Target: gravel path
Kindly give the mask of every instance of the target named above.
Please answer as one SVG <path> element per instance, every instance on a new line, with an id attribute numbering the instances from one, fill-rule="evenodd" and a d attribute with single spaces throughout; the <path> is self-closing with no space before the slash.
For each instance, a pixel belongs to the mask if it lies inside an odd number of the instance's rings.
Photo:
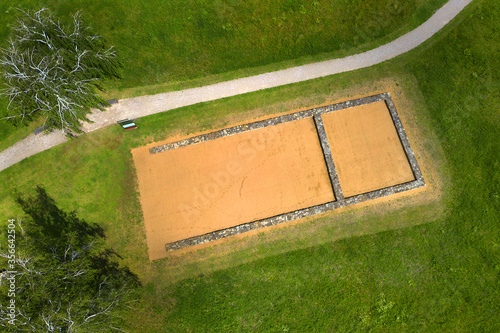
<path id="1" fill-rule="evenodd" d="M 450 0 L 427 21 L 417 28 L 389 43 L 369 51 L 343 58 L 314 63 L 282 70 L 190 89 L 184 90 L 124 99 L 113 105 L 105 112 L 96 110 L 87 117 L 95 123 L 85 123 L 83 127 L 84 131 L 88 132 L 114 124 L 119 120 L 127 118 L 133 119 L 185 106 L 289 84 L 368 67 L 396 57 L 416 47 L 432 36 L 444 26 L 469 4 L 473 0 Z M 59 131 L 55 131 L 50 134 L 31 135 L 8 148 L 0 153 L 0 171 L 30 156 L 65 142 L 67 138 Z"/>

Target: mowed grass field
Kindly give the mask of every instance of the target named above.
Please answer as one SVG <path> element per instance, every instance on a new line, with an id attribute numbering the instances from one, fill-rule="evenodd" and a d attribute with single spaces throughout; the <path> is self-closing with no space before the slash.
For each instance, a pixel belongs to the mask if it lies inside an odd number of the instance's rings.
<path id="1" fill-rule="evenodd" d="M 6 42 L 10 28 L 22 13 L 16 9 L 31 10 L 45 7 L 50 9 L 66 24 L 77 11 L 82 10 L 83 20 L 115 47 L 123 63 L 122 80 L 106 83 L 106 98 L 122 98 L 166 91 L 270 71 L 299 64 L 345 56 L 375 47 L 389 41 L 421 24 L 438 8 L 444 4 L 446 0 L 382 0 L 328 1 L 282 0 L 274 1 L 252 0 L 180 0 L 148 1 L 130 0 L 126 1 L 108 0 L 93 1 L 27 0 L 5 0 L 0 2 L 0 47 Z M 29 134 L 41 122 L 17 130 L 8 122 L 0 125 L 0 149 L 4 149 Z M 5 114 L 6 103 L 0 101 L 0 117 Z"/>
<path id="2" fill-rule="evenodd" d="M 260 331 L 265 332 L 398 331 L 500 332 L 500 163 L 499 98 L 500 4 L 493 0 L 476 2 L 434 38 L 417 49 L 396 59 L 371 68 L 184 108 L 140 119 L 139 130 L 126 133 L 116 126 L 95 132 L 30 158 L 0 173 L 0 216 L 11 217 L 20 214 L 11 197 L 15 190 L 25 191 L 37 184 L 42 184 L 63 208 L 76 210 L 86 221 L 100 223 L 107 232 L 109 244 L 124 257 L 123 262 L 140 276 L 144 284 L 141 301 L 124 317 L 125 329 L 134 332 L 195 332 Z M 406 205 L 397 202 L 351 210 L 310 220 L 301 224 L 172 259 L 148 263 L 135 176 L 130 149 L 175 134 L 184 134 L 223 126 L 254 117 L 320 104 L 333 99 L 385 88 L 388 81 L 410 101 L 412 120 L 419 127 L 421 142 L 411 144 L 423 147 L 435 164 L 443 180 L 441 202 Z"/>
<path id="3" fill-rule="evenodd" d="M 123 79 L 113 87 L 118 88 L 127 88 L 188 79 L 296 59 L 302 57 L 334 52 L 353 52 L 355 47 L 371 48 L 372 43 L 381 43 L 379 39 L 384 37 L 389 40 L 421 23 L 447 1 L 441 0 L 379 0 L 329 1 L 281 0 L 273 1 L 251 0 L 221 0 L 119 1 L 113 0 L 85 1 L 25 0 L 17 1 L 5 0 L 0 5 L 0 15 L 3 23 L 0 29 L 0 42 L 4 41 L 8 32 L 8 26 L 13 24 L 19 13 L 15 8 L 24 10 L 45 7 L 52 9 L 59 18 L 66 19 L 79 10 L 83 10 L 84 19 L 113 45 L 117 48 L 124 63 Z"/>

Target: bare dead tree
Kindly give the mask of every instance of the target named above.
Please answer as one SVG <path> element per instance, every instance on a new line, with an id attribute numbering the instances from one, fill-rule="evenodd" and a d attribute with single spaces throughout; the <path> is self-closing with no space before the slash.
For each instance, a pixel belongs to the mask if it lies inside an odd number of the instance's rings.
<path id="1" fill-rule="evenodd" d="M 86 121 L 90 108 L 107 103 L 97 94 L 97 90 L 103 90 L 101 80 L 108 78 L 118 78 L 119 63 L 116 52 L 113 47 L 107 47 L 104 40 L 83 23 L 79 11 L 74 16 L 71 24 L 66 26 L 54 18 L 48 10 L 44 8 L 33 13 L 23 11 L 23 17 L 13 29 L 7 48 L 0 49 L 0 65 L 4 82 L 6 87 L 0 91 L 0 94 L 8 97 L 9 101 L 8 107 L 10 115 L 2 119 L 31 120 L 39 116 L 45 116 L 45 128 L 59 128 L 68 133 L 81 133 L 81 121 Z"/>

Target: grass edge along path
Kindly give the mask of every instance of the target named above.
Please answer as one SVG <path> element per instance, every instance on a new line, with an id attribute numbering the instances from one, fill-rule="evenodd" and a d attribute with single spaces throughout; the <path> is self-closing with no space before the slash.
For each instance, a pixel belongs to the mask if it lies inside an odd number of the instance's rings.
<path id="1" fill-rule="evenodd" d="M 444 5 L 448 0 L 414 0 L 402 3 L 398 0 L 375 0 L 351 2 L 330 2 L 316 1 L 309 3 L 299 0 L 280 0 L 267 7 L 264 0 L 241 1 L 237 0 L 195 0 L 188 3 L 177 0 L 159 3 L 148 3 L 132 0 L 124 4 L 116 0 L 101 2 L 88 2 L 84 5 L 79 0 L 69 0 L 62 3 L 58 0 L 51 0 L 44 4 L 63 20 L 83 7 L 84 21 L 91 24 L 109 42 L 116 47 L 123 62 L 122 79 L 103 82 L 107 91 L 100 93 L 104 99 L 121 99 L 197 87 L 335 58 L 340 58 L 372 49 L 391 41 L 412 30 L 431 17 L 433 13 Z M 0 3 L 0 22 L 4 21 L 4 26 L 0 25 L 0 44 L 5 44 L 10 28 L 21 13 L 16 8 L 25 10 L 37 8 L 36 0 L 6 0 Z M 16 126 L 10 122 L 4 122 L 0 129 L 0 151 L 31 134 L 35 128 L 42 125 L 42 117 L 26 126 Z M 218 35 L 212 26 L 196 25 L 200 21 L 223 24 L 231 22 L 235 30 L 228 34 Z M 277 49 L 271 40 L 278 36 L 281 40 L 292 42 L 292 48 L 297 50 L 297 41 L 305 47 L 298 53 L 289 51 L 284 43 Z M 7 99 L 0 99 L 0 114 L 6 113 Z M 249 17 L 246 13 L 248 6 L 259 10 Z M 231 12 L 227 22 L 220 21 L 228 8 Z M 259 57 L 270 52 L 278 56 L 265 59 Z M 211 35 L 219 41 L 215 44 L 205 39 Z M 255 20 L 260 22 L 258 31 L 250 33 L 255 27 Z M 298 39 L 279 33 L 283 30 L 293 35 Z M 328 30 L 319 27 L 327 22 Z M 248 49 L 240 41 L 253 46 Z M 296 8 L 301 2 L 306 8 Z M 282 22 L 282 14 L 286 15 L 286 22 Z M 262 43 L 261 38 L 267 39 L 267 43 Z M 313 15 L 319 20 L 310 20 Z M 319 49 L 314 45 L 323 45 Z M 304 15 L 309 18 L 304 21 Z"/>
<path id="2" fill-rule="evenodd" d="M 239 79 L 224 82 L 202 87 L 154 95 L 131 98 L 122 100 L 104 112 L 96 111 L 88 117 L 94 123 L 85 123 L 83 127 L 84 131 L 88 132 L 114 124 L 119 120 L 128 118 L 133 119 L 185 106 L 246 93 L 345 72 L 367 67 L 380 63 L 398 56 L 416 47 L 432 36 L 463 10 L 472 0 L 450 0 L 428 20 L 417 28 L 393 41 L 370 51 L 344 58 L 325 61 Z M 45 142 L 40 142 L 33 134 L 1 152 L 0 153 L 0 171 L 32 155 L 60 144 L 66 140 L 60 132 L 56 131 L 46 136 Z"/>

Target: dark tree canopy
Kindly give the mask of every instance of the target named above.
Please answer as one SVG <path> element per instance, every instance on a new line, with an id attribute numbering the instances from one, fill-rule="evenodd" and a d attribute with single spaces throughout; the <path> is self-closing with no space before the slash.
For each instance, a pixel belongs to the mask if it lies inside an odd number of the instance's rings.
<path id="1" fill-rule="evenodd" d="M 17 201 L 27 216 L 17 225 L 15 263 L 15 272 L 8 274 L 15 279 L 15 317 L 14 324 L 8 306 L 12 298 L 9 294 L 9 286 L 4 283 L 0 284 L 0 331 L 25 332 L 109 332 L 120 326 L 120 315 L 137 297 L 136 291 L 140 283 L 137 277 L 128 268 L 120 266 L 115 259 L 117 254 L 105 246 L 105 236 L 102 228 L 78 218 L 75 212 L 66 212 L 60 209 L 43 188 L 38 187 L 34 196 L 18 196 Z M 12 257 L 6 251 L 0 254 L 0 267 L 9 267 L 8 271 L 13 271 L 10 267 Z"/>
<path id="2" fill-rule="evenodd" d="M 1 93 L 9 98 L 9 119 L 30 120 L 36 117 L 45 116 L 45 128 L 58 128 L 68 132 L 80 133 L 80 120 L 86 120 L 86 116 L 90 111 L 90 107 L 95 107 L 100 103 L 106 105 L 105 101 L 97 95 L 97 90 L 103 90 L 102 80 L 108 78 L 118 78 L 119 63 L 114 49 L 107 46 L 103 38 L 96 35 L 84 24 L 79 13 L 74 14 L 71 25 L 64 25 L 45 8 L 33 13 L 23 11 L 23 17 L 12 30 L 12 35 L 8 46 L 0 51 L 0 64 L 5 88 Z"/>

